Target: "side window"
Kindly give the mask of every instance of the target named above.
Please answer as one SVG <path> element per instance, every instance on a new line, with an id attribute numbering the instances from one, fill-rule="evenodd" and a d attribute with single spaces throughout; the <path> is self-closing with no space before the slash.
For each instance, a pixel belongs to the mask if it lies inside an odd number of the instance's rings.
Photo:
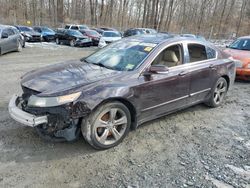
<path id="1" fill-rule="evenodd" d="M 8 31 L 7 33 L 7 29 L 4 29 L 2 32 L 2 39 L 4 34 L 5 35 L 9 36 Z"/>
<path id="2" fill-rule="evenodd" d="M 180 45 L 175 45 L 171 46 L 162 51 L 155 59 L 152 64 L 155 65 L 159 64 L 160 65 L 164 65 L 168 67 L 172 67 L 183 64 L 182 63 L 182 49 Z"/>
<path id="3" fill-rule="evenodd" d="M 66 24 L 65 29 L 69 29 L 70 27 L 71 26 L 67 25 Z"/>
<path id="4" fill-rule="evenodd" d="M 196 44 L 188 44 L 188 48 L 190 59 L 190 63 L 195 62 L 206 60 L 207 60 L 207 58 L 206 47 L 204 45 Z"/>
<path id="5" fill-rule="evenodd" d="M 213 49 L 209 47 L 206 47 L 207 59 L 212 59 L 216 58 L 216 51 Z"/>
<path id="6" fill-rule="evenodd" d="M 9 36 L 14 35 L 15 35 L 15 32 L 10 28 L 8 28 L 7 31 Z"/>
<path id="7" fill-rule="evenodd" d="M 71 26 L 71 29 L 74 30 L 78 30 L 78 26 Z"/>

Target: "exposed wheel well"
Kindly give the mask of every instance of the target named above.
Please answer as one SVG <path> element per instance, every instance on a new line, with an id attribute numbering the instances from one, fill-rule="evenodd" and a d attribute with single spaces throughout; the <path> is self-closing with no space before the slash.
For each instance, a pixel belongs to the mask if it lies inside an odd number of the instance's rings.
<path id="1" fill-rule="evenodd" d="M 127 100 L 123 98 L 119 98 L 119 97 L 117 98 L 113 98 L 107 99 L 103 101 L 98 105 L 96 106 L 94 110 L 100 106 L 106 103 L 111 102 L 117 101 L 122 103 L 123 104 L 129 109 L 131 117 L 131 128 L 132 130 L 136 129 L 137 125 L 137 121 L 136 110 L 133 104 L 131 103 Z"/>
<path id="2" fill-rule="evenodd" d="M 228 76 L 226 75 L 221 76 L 227 81 L 227 89 L 228 89 L 230 84 L 230 80 Z"/>

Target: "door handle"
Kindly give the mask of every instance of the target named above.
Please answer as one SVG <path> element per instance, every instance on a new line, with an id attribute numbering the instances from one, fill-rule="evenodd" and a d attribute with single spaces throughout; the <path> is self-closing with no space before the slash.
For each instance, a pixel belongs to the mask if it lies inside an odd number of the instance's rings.
<path id="1" fill-rule="evenodd" d="M 183 76 L 189 73 L 187 72 L 189 71 L 183 71 L 179 73 L 179 76 Z"/>

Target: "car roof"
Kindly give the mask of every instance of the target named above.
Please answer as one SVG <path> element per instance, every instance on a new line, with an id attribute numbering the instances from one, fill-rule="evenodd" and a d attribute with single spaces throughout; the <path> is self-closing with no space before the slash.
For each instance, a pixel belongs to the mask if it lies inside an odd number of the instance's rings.
<path id="1" fill-rule="evenodd" d="M 250 39 L 250 34 L 249 36 L 244 36 L 238 38 L 240 39 Z"/>
<path id="2" fill-rule="evenodd" d="M 0 29 L 4 29 L 9 27 L 13 27 L 9 25 L 0 25 Z"/>
<path id="3" fill-rule="evenodd" d="M 140 42 L 151 43 L 159 44 L 168 41 L 172 43 L 173 42 L 179 42 L 186 41 L 190 42 L 203 44 L 210 45 L 210 43 L 205 41 L 202 41 L 198 39 L 189 37 L 185 37 L 177 35 L 172 35 L 160 33 L 156 33 L 158 34 L 148 34 L 138 35 L 132 36 L 127 38 L 127 40 L 136 40 Z"/>

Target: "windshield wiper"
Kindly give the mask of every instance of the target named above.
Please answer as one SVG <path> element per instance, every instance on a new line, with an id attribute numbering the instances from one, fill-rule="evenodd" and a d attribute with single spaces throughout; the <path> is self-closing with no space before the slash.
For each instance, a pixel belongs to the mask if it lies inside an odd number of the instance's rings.
<path id="1" fill-rule="evenodd" d="M 113 70 L 113 68 L 105 65 L 102 63 L 93 63 L 91 64 L 97 65 L 101 67 L 102 67 Z"/>

